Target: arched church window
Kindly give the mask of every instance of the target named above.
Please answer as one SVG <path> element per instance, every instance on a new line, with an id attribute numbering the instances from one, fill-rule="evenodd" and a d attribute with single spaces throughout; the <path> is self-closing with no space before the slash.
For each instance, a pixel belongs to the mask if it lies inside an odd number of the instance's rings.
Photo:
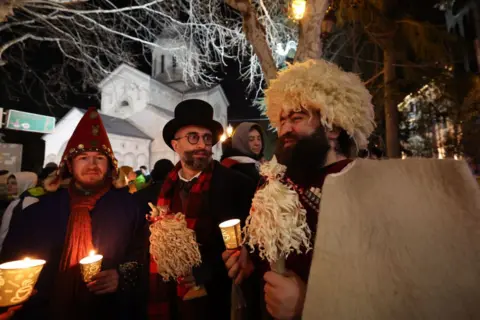
<path id="1" fill-rule="evenodd" d="M 172 56 L 172 67 L 175 68 L 177 67 L 177 60 L 175 56 Z"/>
<path id="2" fill-rule="evenodd" d="M 163 74 L 165 71 L 165 56 L 163 55 L 161 55 L 161 73 Z"/>
<path id="3" fill-rule="evenodd" d="M 120 107 L 128 107 L 129 105 L 128 101 L 124 100 L 122 102 L 121 100 Z"/>

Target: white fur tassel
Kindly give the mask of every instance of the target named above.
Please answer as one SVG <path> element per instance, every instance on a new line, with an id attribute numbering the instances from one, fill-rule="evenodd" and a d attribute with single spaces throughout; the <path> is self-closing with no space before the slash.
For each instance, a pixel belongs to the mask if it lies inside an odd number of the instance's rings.
<path id="1" fill-rule="evenodd" d="M 286 170 L 285 166 L 278 163 L 275 157 L 271 161 L 266 163 L 261 166 L 260 171 L 261 175 L 266 177 L 267 181 L 265 185 L 262 189 L 257 190 L 252 202 L 252 206 L 244 230 L 246 236 L 244 242 L 254 251 L 257 245 L 260 257 L 272 263 L 285 258 L 293 251 L 300 253 L 311 249 L 311 232 L 306 221 L 306 211 L 300 202 L 298 194 L 289 186 L 281 182 Z"/>

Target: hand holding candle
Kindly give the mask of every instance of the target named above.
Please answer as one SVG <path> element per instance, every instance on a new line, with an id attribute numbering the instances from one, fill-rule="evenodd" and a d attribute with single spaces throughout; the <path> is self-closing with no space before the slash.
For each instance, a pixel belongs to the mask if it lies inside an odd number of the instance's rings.
<path id="1" fill-rule="evenodd" d="M 46 261 L 26 258 L 21 260 L 4 263 L 0 265 L 0 307 L 5 307 L 20 304 L 26 301 L 31 295 L 40 273 Z"/>
<path id="2" fill-rule="evenodd" d="M 82 275 L 83 281 L 87 283 L 92 281 L 93 277 L 100 272 L 102 263 L 103 256 L 94 253 L 96 252 L 92 250 L 89 255 L 81 260 L 80 261 L 80 267 Z"/>

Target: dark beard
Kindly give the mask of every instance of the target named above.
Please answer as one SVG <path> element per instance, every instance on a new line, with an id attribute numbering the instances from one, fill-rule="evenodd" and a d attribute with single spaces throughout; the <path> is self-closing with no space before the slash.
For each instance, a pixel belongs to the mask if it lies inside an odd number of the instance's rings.
<path id="1" fill-rule="evenodd" d="M 193 151 L 185 151 L 183 156 L 182 159 L 186 166 L 187 166 L 191 169 L 201 171 L 205 170 L 207 168 L 211 161 L 211 157 L 213 154 L 213 152 L 204 150 L 195 150 Z M 198 155 L 200 154 L 205 155 L 205 158 L 194 158 L 194 155 Z"/>
<path id="2" fill-rule="evenodd" d="M 307 187 L 313 184 L 317 178 L 315 172 L 316 172 L 325 165 L 327 154 L 330 149 L 330 145 L 326 134 L 323 128 L 319 127 L 312 135 L 304 137 L 299 136 L 293 133 L 288 133 L 280 138 L 277 142 L 276 152 L 275 152 L 278 162 L 287 166 L 286 176 L 290 178 L 296 184 Z M 286 138 L 293 139 L 296 141 L 295 145 L 284 149 L 284 142 Z"/>

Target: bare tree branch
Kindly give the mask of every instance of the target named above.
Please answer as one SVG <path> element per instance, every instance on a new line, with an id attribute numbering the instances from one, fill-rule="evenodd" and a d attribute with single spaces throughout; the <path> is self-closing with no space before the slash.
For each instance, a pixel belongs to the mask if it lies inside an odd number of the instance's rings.
<path id="1" fill-rule="evenodd" d="M 248 81 L 250 90 L 260 92 L 263 80 L 267 81 L 276 76 L 276 66 L 286 58 L 283 51 L 277 49 L 286 46 L 289 41 L 296 41 L 298 30 L 288 20 L 285 9 L 288 4 L 288 0 L 255 0 L 253 4 L 245 0 L 134 0 L 130 6 L 118 7 L 111 0 L 97 0 L 95 6 L 91 1 L 66 3 L 50 0 L 8 0 L 15 5 L 0 3 L 0 18 L 3 12 L 9 21 L 0 22 L 0 70 L 4 79 L 15 87 L 12 92 L 22 91 L 28 94 L 39 85 L 45 86 L 48 100 L 57 105 L 65 94 L 83 92 L 88 88 L 96 88 L 97 84 L 122 63 L 134 66 L 144 60 L 150 64 L 152 53 L 157 49 L 170 52 L 177 57 L 177 64 L 183 71 L 182 79 L 187 85 L 208 86 L 219 83 L 214 71 L 228 59 L 237 60 L 241 66 L 241 78 Z M 63 60 L 36 74 L 36 51 L 47 46 L 55 48 Z M 231 11 L 226 4 L 236 8 L 241 15 Z M 72 70 L 80 75 L 72 78 Z M 170 39 L 159 43 L 158 38 Z M 9 74 L 23 71 L 23 75 Z M 20 76 L 21 88 L 17 85 Z"/>

